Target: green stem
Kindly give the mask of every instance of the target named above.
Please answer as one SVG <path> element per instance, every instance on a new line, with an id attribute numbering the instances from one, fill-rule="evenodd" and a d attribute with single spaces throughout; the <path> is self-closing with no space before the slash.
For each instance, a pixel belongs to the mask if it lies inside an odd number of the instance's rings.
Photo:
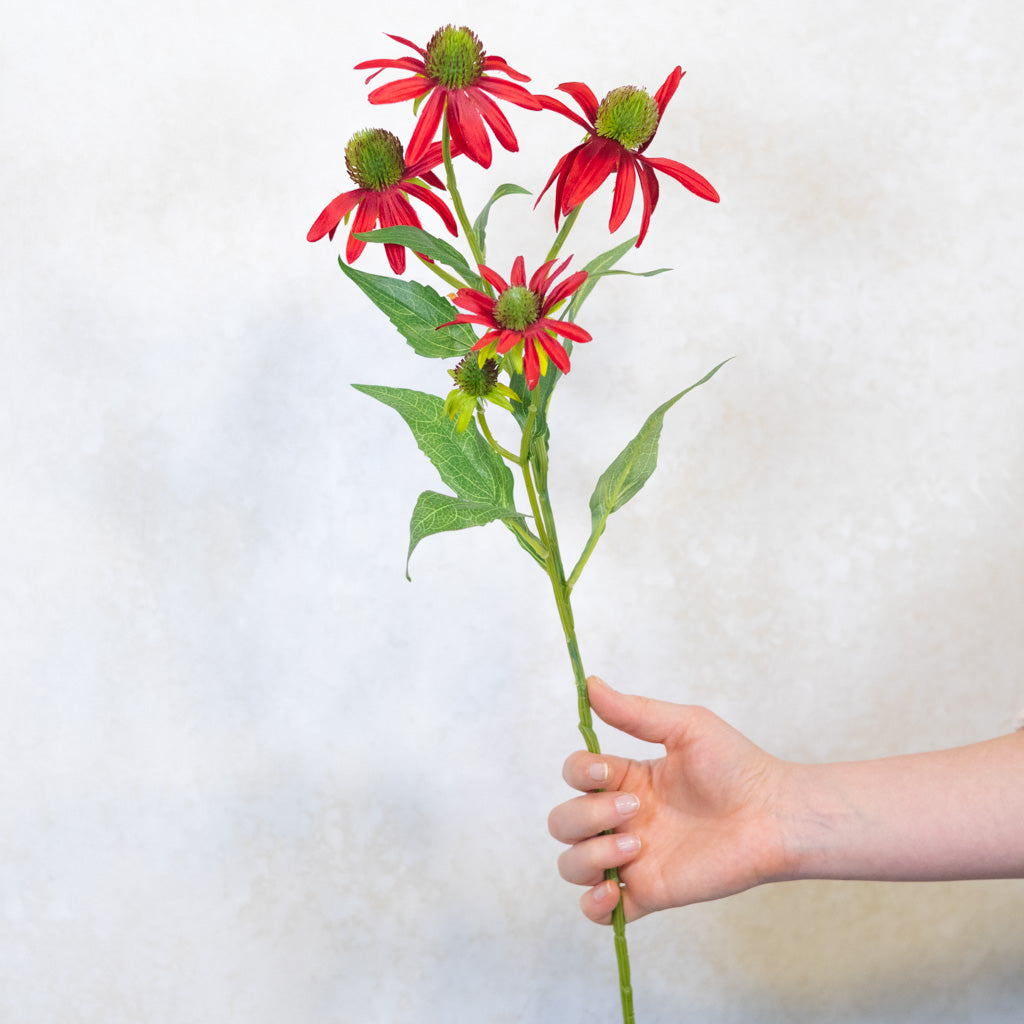
<path id="1" fill-rule="evenodd" d="M 494 438 L 485 417 L 484 410 L 478 406 L 476 412 L 477 418 L 482 432 L 485 438 L 495 452 L 505 459 L 512 462 L 517 465 L 522 465 L 522 461 L 521 457 L 504 448 Z"/>
<path id="2" fill-rule="evenodd" d="M 562 226 L 547 256 L 545 262 L 555 259 L 560 252 L 579 215 L 583 204 L 581 203 L 570 211 L 563 222 Z"/>
<path id="3" fill-rule="evenodd" d="M 547 486 L 546 466 L 542 468 L 534 464 L 537 478 L 535 488 L 528 486 L 539 505 L 538 532 L 542 522 L 548 552 L 546 568 L 551 584 L 573 671 L 576 688 L 580 730 L 589 753 L 600 754 L 600 746 L 594 729 L 585 673 L 576 633 L 570 597 L 571 588 L 566 579 L 557 539 L 557 534 Z M 629 957 L 625 933 L 625 919 L 621 895 L 612 915 L 612 921 L 622 1009 L 623 1024 L 635 1024 Z M 524 451 L 529 457 L 535 407 L 532 407 L 530 416 L 524 429 Z M 605 878 L 620 885 L 617 869 L 605 870 Z M 531 475 L 531 465 L 524 465 L 524 476 L 528 479 Z"/>
<path id="4" fill-rule="evenodd" d="M 474 261 L 477 265 L 484 264 L 485 258 L 474 230 L 469 220 L 460 194 L 458 190 L 451 151 L 451 145 L 446 110 L 442 125 L 442 150 L 447 179 L 446 184 L 453 203 L 458 220 L 461 225 L 467 242 L 471 250 Z M 486 284 L 489 293 L 490 285 Z"/>
<path id="5" fill-rule="evenodd" d="M 441 269 L 435 262 L 417 254 L 420 261 L 424 266 L 457 290 L 467 287 L 467 283 Z"/>

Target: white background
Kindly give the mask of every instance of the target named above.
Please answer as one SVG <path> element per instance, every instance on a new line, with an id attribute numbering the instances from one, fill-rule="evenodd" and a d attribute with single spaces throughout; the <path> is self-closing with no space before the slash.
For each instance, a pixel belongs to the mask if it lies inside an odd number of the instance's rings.
<path id="1" fill-rule="evenodd" d="M 610 1021 L 618 1018 L 611 936 L 579 915 L 576 891 L 558 879 L 545 816 L 566 794 L 559 765 L 577 745 L 571 677 L 545 579 L 500 526 L 427 539 L 403 574 L 409 515 L 418 492 L 438 484 L 397 415 L 348 388 L 355 381 L 445 390 L 444 365 L 418 359 L 335 266 L 343 237 L 309 246 L 304 233 L 326 201 L 347 188 L 343 147 L 355 129 L 380 124 L 408 137 L 409 109 L 368 106 L 358 60 L 403 54 L 384 31 L 423 41 L 443 22 L 467 23 L 544 92 L 567 80 L 656 88 L 678 62 L 688 71 L 649 153 L 692 163 L 723 195 L 713 207 L 666 180 L 648 241 L 626 265 L 674 274 L 605 282 L 580 320 L 596 337 L 578 350 L 552 414 L 554 494 L 568 553 L 585 541 L 593 481 L 655 406 L 729 355 L 729 367 L 669 413 L 656 477 L 612 522 L 574 597 L 586 665 L 624 689 L 712 707 L 772 752 L 801 761 L 858 758 L 965 743 L 1007 731 L 1023 702 L 1024 431 L 1020 280 L 1024 254 L 1023 7 L 1008 0 L 657 4 L 527 3 L 489 7 L 284 2 L 14 2 L 0 46 L 2 256 L 0 411 L 0 1020 L 10 1024 Z M 645 919 L 630 928 L 640 1022 L 1017 1022 L 1024 993 L 1024 891 L 1018 881 L 937 885 L 791 883 Z M 580 131 L 555 116 L 508 108 L 524 152 L 463 173 L 467 203 L 475 210 L 501 180 L 537 189 Z M 536 266 L 551 235 L 551 197 L 506 200 L 492 218 L 491 259 L 504 271 L 520 251 Z M 608 185 L 579 223 L 572 247 L 581 260 L 607 248 Z M 606 750 L 646 750 L 602 728 Z M 387 273 L 379 251 L 359 265 Z"/>

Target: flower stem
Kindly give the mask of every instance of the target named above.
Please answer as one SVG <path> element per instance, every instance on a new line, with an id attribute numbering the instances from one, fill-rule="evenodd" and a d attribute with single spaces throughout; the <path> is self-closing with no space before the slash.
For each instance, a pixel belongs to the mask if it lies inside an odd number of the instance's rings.
<path id="1" fill-rule="evenodd" d="M 559 232 L 548 254 L 545 262 L 555 259 L 561 250 L 579 215 L 583 204 L 581 203 L 572 209 L 565 219 Z"/>
<path id="2" fill-rule="evenodd" d="M 532 406 L 524 431 L 523 451 L 526 461 L 523 468 L 538 526 L 547 548 L 546 570 L 550 580 L 573 671 L 576 689 L 579 721 L 578 728 L 590 753 L 600 754 L 600 746 L 594 729 L 585 673 L 576 633 L 570 597 L 571 587 L 567 582 L 559 548 L 554 518 L 547 486 L 546 458 L 538 460 L 533 453 L 532 432 L 536 409 Z M 623 1024 L 634 1024 L 635 1020 L 628 949 L 626 940 L 624 911 L 621 895 L 612 917 L 622 1010 Z M 620 885 L 617 868 L 605 870 L 605 878 Z"/>
<path id="3" fill-rule="evenodd" d="M 454 206 L 457 217 L 462 228 L 476 265 L 484 264 L 485 259 L 475 232 L 469 220 L 460 194 L 458 190 L 451 151 L 451 143 L 446 114 L 442 122 L 442 150 L 446 174 L 446 184 Z M 489 294 L 491 286 L 485 282 Z"/>

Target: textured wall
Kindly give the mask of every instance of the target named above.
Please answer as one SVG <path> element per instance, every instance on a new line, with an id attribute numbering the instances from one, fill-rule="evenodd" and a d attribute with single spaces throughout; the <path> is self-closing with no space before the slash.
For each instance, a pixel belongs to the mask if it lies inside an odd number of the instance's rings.
<path id="1" fill-rule="evenodd" d="M 585 540 L 592 482 L 652 408 L 727 355 L 735 361 L 669 415 L 659 471 L 641 497 L 615 517 L 575 595 L 586 664 L 622 688 L 713 707 L 768 749 L 796 760 L 856 758 L 957 744 L 1007 731 L 1024 700 L 1022 674 L 1024 442 L 1021 270 L 1024 257 L 1024 109 L 1019 76 L 1024 9 L 1012 2 L 818 2 L 496 5 L 482 15 L 460 0 L 436 16 L 405 0 L 388 6 L 183 0 L 179 5 L 15 0 L 0 54 L 2 254 L 0 586 L 0 1018 L 6 1023 L 615 1021 L 611 936 L 578 915 L 575 892 L 557 878 L 544 818 L 564 793 L 559 764 L 577 742 L 571 681 L 545 581 L 499 526 L 426 540 L 403 578 L 409 511 L 435 477 L 396 416 L 348 388 L 351 381 L 443 389 L 442 369 L 417 359 L 335 268 L 336 245 L 303 240 L 319 208 L 345 186 L 342 149 L 352 131 L 375 123 L 408 134 L 406 111 L 367 107 L 357 60 L 398 54 L 385 30 L 423 41 L 442 21 L 466 22 L 543 91 L 566 79 L 656 87 L 677 62 L 688 71 L 651 152 L 692 162 L 724 196 L 715 208 L 666 183 L 649 240 L 629 265 L 676 269 L 652 280 L 615 279 L 595 294 L 584 322 L 593 333 L 553 411 L 555 496 L 569 552 Z M 1018 1022 L 1024 990 L 1024 888 L 995 882 L 952 885 L 790 884 L 643 920 L 630 930 L 641 1022 Z M 539 188 L 576 129 L 513 109 L 524 155 L 497 159 L 495 177 Z M 531 219 L 528 201 L 511 200 L 494 215 L 491 253 L 537 261 L 550 227 L 550 198 Z M 602 249 L 607 190 L 577 229 L 580 254 Z M 469 168 L 464 184 L 471 206 L 495 183 Z M 606 749 L 640 749 L 602 730 Z"/>

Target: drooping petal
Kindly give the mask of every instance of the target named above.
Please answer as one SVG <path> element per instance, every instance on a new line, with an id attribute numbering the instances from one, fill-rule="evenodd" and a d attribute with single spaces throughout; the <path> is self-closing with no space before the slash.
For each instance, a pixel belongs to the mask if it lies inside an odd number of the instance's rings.
<path id="1" fill-rule="evenodd" d="M 434 88 L 434 84 L 428 79 L 417 77 L 402 79 L 377 87 L 368 94 L 368 102 L 377 105 L 404 101 L 417 98 L 425 94 Z"/>
<path id="2" fill-rule="evenodd" d="M 403 182 L 401 186 L 408 195 L 416 198 L 430 206 L 441 218 L 450 234 L 454 235 L 458 234 L 457 224 L 453 215 L 441 198 L 426 188 L 411 182 Z"/>
<path id="3" fill-rule="evenodd" d="M 518 152 L 519 148 L 517 139 L 508 121 L 498 106 L 484 93 L 473 90 L 470 100 L 475 103 L 481 115 L 490 127 L 499 143 L 509 152 Z"/>
<path id="4" fill-rule="evenodd" d="M 364 190 L 356 189 L 339 195 L 325 207 L 309 230 L 307 237 L 307 241 L 314 242 L 329 234 L 332 239 L 339 223 L 358 204 L 365 194 Z"/>
<path id="5" fill-rule="evenodd" d="M 354 66 L 354 70 L 364 70 L 376 67 L 376 71 L 366 79 L 367 83 L 383 70 L 392 68 L 411 71 L 422 75 L 425 71 L 425 66 L 422 60 L 410 57 L 405 57 L 396 59 L 375 59 L 362 62 Z"/>
<path id="6" fill-rule="evenodd" d="M 636 173 L 636 157 L 624 150 L 620 156 L 613 197 L 609 226 L 609 231 L 614 232 L 619 228 L 627 217 L 634 197 Z"/>
<path id="7" fill-rule="evenodd" d="M 451 135 L 470 159 L 485 168 L 489 168 L 491 161 L 491 148 L 485 125 L 477 106 L 464 91 L 452 91 L 447 93 L 448 104 L 446 116 Z"/>
<path id="8" fill-rule="evenodd" d="M 581 146 L 574 149 L 560 158 L 546 184 L 540 193 L 535 203 L 534 210 L 552 183 L 558 178 L 558 184 L 556 188 L 554 210 L 555 226 L 557 230 L 560 219 L 565 180 L 569 170 L 578 152 L 583 147 Z"/>
<path id="9" fill-rule="evenodd" d="M 504 355 L 522 340 L 523 336 L 521 332 L 510 330 L 503 330 L 498 338 L 497 349 L 498 354 Z"/>
<path id="10" fill-rule="evenodd" d="M 496 55 L 489 55 L 484 58 L 483 71 L 498 71 L 509 76 L 517 81 L 523 82 L 530 81 L 530 77 L 517 71 L 509 66 L 505 60 L 501 57 Z"/>
<path id="11" fill-rule="evenodd" d="M 524 366 L 524 375 L 529 390 L 534 390 L 539 382 L 540 371 L 539 359 L 537 354 L 535 345 L 532 340 L 528 339 L 524 342 L 523 362 Z"/>
<path id="12" fill-rule="evenodd" d="M 557 88 L 568 93 L 578 104 L 588 119 L 592 130 L 598 112 L 599 104 L 596 96 L 589 86 L 581 82 L 567 82 L 560 84 Z"/>
<path id="13" fill-rule="evenodd" d="M 638 158 L 638 166 L 640 174 L 640 181 L 643 198 L 643 212 L 636 247 L 641 246 L 649 227 L 651 218 L 658 202 L 660 187 L 653 169 L 645 158 Z"/>
<path id="14" fill-rule="evenodd" d="M 406 148 L 405 157 L 407 164 L 418 165 L 430 150 L 444 110 L 445 100 L 443 91 L 435 90 L 424 103 L 411 138 Z"/>
<path id="15" fill-rule="evenodd" d="M 574 208 L 586 200 L 606 179 L 617 167 L 620 155 L 624 151 L 622 146 L 614 140 L 594 136 L 581 147 L 567 174 L 562 198 L 561 209 L 562 214 L 566 215 Z"/>
<path id="16" fill-rule="evenodd" d="M 665 158 L 657 158 L 641 157 L 640 159 L 679 182 L 690 191 L 702 198 L 715 203 L 720 201 L 719 195 L 712 185 L 699 173 L 677 161 Z"/>
<path id="17" fill-rule="evenodd" d="M 367 243 L 357 238 L 358 234 L 372 230 L 377 222 L 379 211 L 379 199 L 377 194 L 372 192 L 366 192 L 363 200 L 356 211 L 352 228 L 348 237 L 346 247 L 346 261 L 351 264 L 361 255 Z"/>
<path id="18" fill-rule="evenodd" d="M 537 97 L 543 109 L 549 110 L 560 114 L 571 120 L 588 132 L 592 134 L 595 130 L 594 125 L 589 123 L 569 108 L 558 99 L 554 97 L 543 95 L 538 95 Z"/>
<path id="19" fill-rule="evenodd" d="M 570 358 L 562 345 L 546 331 L 537 333 L 537 340 L 555 365 L 562 373 L 568 373 L 570 369 Z"/>
<path id="20" fill-rule="evenodd" d="M 521 86 L 498 79 L 484 76 L 473 85 L 473 91 L 480 90 L 490 93 L 498 98 L 515 104 L 526 109 L 537 110 L 542 109 L 539 99 Z"/>

